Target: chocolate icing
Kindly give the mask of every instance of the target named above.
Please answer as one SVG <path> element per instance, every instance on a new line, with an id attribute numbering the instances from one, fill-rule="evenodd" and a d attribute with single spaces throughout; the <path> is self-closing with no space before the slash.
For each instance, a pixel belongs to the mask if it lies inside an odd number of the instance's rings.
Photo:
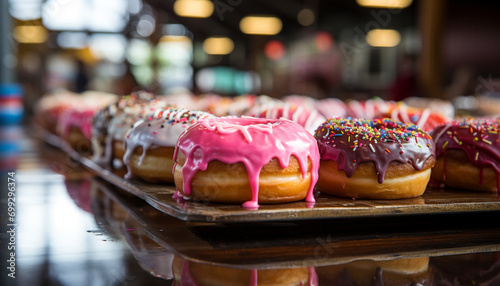
<path id="1" fill-rule="evenodd" d="M 347 177 L 351 177 L 360 163 L 373 162 L 375 166 L 379 183 L 383 183 L 387 168 L 391 162 L 398 162 L 403 164 L 410 163 L 417 170 L 421 170 L 426 160 L 434 154 L 435 146 L 430 136 L 425 132 L 413 124 L 405 124 L 387 119 L 373 120 L 335 118 L 325 121 L 316 131 L 315 136 L 318 142 L 321 160 L 332 160 L 336 162 L 339 170 L 343 170 Z"/>
<path id="2" fill-rule="evenodd" d="M 499 126 L 500 120 L 495 121 L 486 119 L 477 121 L 471 119 L 463 120 L 441 125 L 431 132 L 435 142 L 437 156 L 445 156 L 447 150 L 452 149 L 461 150 L 465 152 L 471 163 L 481 169 L 481 175 L 485 167 L 492 167 L 496 172 L 498 178 L 500 174 L 500 131 Z M 500 190 L 500 178 L 497 182 L 498 186 L 497 189 Z"/>

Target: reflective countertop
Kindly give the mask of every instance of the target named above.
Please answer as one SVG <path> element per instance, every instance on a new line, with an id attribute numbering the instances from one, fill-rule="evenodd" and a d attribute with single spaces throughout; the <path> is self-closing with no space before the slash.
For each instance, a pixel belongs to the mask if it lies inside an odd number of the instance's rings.
<path id="1" fill-rule="evenodd" d="M 25 129 L 2 131 L 1 135 L 14 142 L 17 147 L 2 156 L 2 185 L 7 187 L 8 171 L 15 171 L 15 226 L 8 226 L 8 190 L 2 190 L 2 221 L 1 244 L 2 276 L 0 285 L 460 285 L 500 285 L 500 215 L 496 212 L 463 215 L 457 214 L 387 218 L 320 220 L 301 222 L 245 223 L 219 224 L 181 221 L 159 211 L 137 198 L 101 180 L 57 149 L 31 137 Z M 8 247 L 11 227 L 15 227 L 15 279 L 8 276 L 11 251 Z"/>

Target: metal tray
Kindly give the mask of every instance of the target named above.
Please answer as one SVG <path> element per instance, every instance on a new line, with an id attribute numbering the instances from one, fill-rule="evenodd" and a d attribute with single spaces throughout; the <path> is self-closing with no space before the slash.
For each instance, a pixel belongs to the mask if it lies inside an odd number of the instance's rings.
<path id="1" fill-rule="evenodd" d="M 134 180 L 126 180 L 121 176 L 95 163 L 88 158 L 81 156 L 60 138 L 44 130 L 40 130 L 40 136 L 44 141 L 61 149 L 74 159 L 79 161 L 88 168 L 107 181 L 120 188 L 144 200 L 157 209 L 179 219 L 189 221 L 228 223 L 241 222 L 283 221 L 320 219 L 377 217 L 461 213 L 500 211 L 500 197 L 495 193 L 481 193 L 446 189 L 446 190 L 429 188 L 422 196 L 413 199 L 393 200 L 355 200 L 340 198 L 324 195 L 320 193 L 316 194 L 316 203 L 312 208 L 304 201 L 291 203 L 267 205 L 261 205 L 258 210 L 243 209 L 240 205 L 206 203 L 180 199 L 173 199 L 172 196 L 175 191 L 175 186 L 146 183 Z"/>

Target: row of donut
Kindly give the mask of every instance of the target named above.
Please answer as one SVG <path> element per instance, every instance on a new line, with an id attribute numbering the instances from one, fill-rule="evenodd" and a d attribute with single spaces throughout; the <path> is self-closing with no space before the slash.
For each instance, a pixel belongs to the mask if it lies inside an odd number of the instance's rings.
<path id="1" fill-rule="evenodd" d="M 307 97 L 300 97 L 303 103 L 288 103 L 264 97 L 244 96 L 231 100 L 219 98 L 219 104 L 205 104 L 205 110 L 214 110 L 224 105 L 238 105 L 240 110 L 267 110 L 254 115 L 271 119 L 251 117 L 217 117 L 211 113 L 176 107 L 185 97 L 155 97 L 148 93 L 138 93 L 118 98 L 104 94 L 90 93 L 79 96 L 58 94 L 44 98 L 38 106 L 38 122 L 49 129 L 56 125 L 55 131 L 81 153 L 92 143 L 93 160 L 101 164 L 120 169 L 122 160 L 128 168 L 127 178 L 137 177 L 152 182 L 174 182 L 178 190 L 175 197 L 188 197 L 195 200 L 230 203 L 240 203 L 249 208 L 257 208 L 259 203 L 274 203 L 304 200 L 314 202 L 313 189 L 315 185 L 322 192 L 350 198 L 391 199 L 415 197 L 424 192 L 432 172 L 433 179 L 449 186 L 494 192 L 499 189 L 500 155 L 498 139 L 498 120 L 464 120 L 448 123 L 444 116 L 426 110 L 410 115 L 404 104 L 395 103 L 393 109 L 399 108 L 398 114 L 425 127 L 430 118 L 440 118 L 441 125 L 431 131 L 434 141 L 426 131 L 416 125 L 388 119 L 348 119 L 341 117 L 323 119 L 317 110 L 308 110 Z M 374 114 L 392 104 L 381 100 L 359 103 L 365 111 Z M 267 101 L 242 108 L 241 101 Z M 267 111 L 280 104 L 280 110 Z M 207 97 L 198 100 L 208 102 Z M 304 129 L 313 126 L 314 131 Z"/>

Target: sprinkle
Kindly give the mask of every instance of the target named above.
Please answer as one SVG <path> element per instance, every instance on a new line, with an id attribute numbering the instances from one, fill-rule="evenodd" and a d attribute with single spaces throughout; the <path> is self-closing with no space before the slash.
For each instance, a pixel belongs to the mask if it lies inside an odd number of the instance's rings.
<path id="1" fill-rule="evenodd" d="M 348 142 L 350 142 L 350 135 L 348 138 Z"/>
<path id="2" fill-rule="evenodd" d="M 476 162 L 478 160 L 479 152 L 477 152 L 475 158 Z"/>
<path id="3" fill-rule="evenodd" d="M 161 128 L 164 128 L 164 125 L 161 125 Z"/>
<path id="4" fill-rule="evenodd" d="M 369 146 L 372 152 L 375 153 L 375 150 L 372 144 L 370 143 L 369 142 Z"/>
<path id="5" fill-rule="evenodd" d="M 456 136 L 453 136 L 454 141 L 458 143 L 459 145 L 459 142 Z"/>
<path id="6" fill-rule="evenodd" d="M 390 154 L 391 152 L 387 149 L 385 149 L 386 152 Z"/>
<path id="7" fill-rule="evenodd" d="M 443 145 L 442 147 L 443 149 L 447 147 L 445 146 L 447 146 L 449 142 L 447 140 Z"/>
<path id="8" fill-rule="evenodd" d="M 400 154 L 403 154 L 405 152 L 402 150 L 401 149 Z"/>
<path id="9" fill-rule="evenodd" d="M 483 138 L 482 141 L 490 145 L 492 144 L 492 142 L 488 140 Z"/>
<path id="10" fill-rule="evenodd" d="M 428 148 L 430 148 L 430 144 L 426 144 Z"/>
<path id="11" fill-rule="evenodd" d="M 156 135 L 158 133 L 155 131 L 154 130 L 153 135 Z"/>

